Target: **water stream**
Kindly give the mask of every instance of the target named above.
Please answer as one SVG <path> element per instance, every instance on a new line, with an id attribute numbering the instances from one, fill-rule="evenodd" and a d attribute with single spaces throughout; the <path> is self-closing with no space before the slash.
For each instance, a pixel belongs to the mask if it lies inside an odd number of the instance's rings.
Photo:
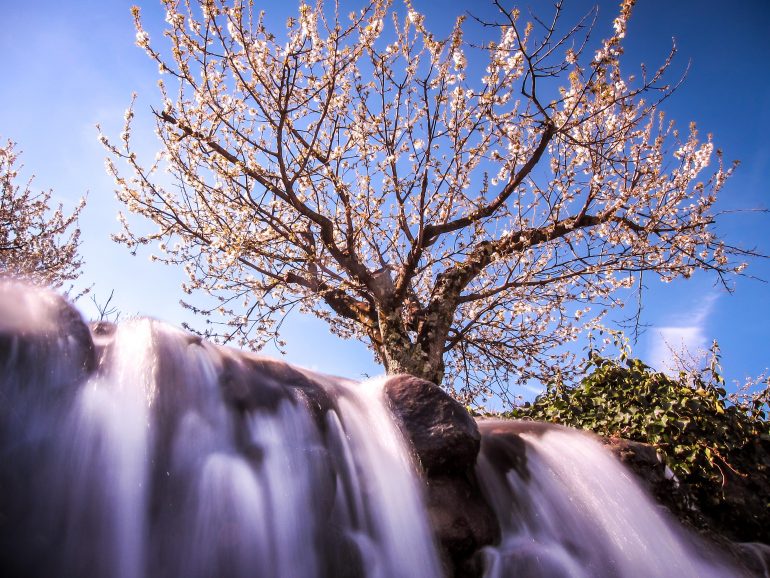
<path id="1" fill-rule="evenodd" d="M 487 577 L 532 576 L 587 578 L 719 578 L 741 574 L 703 548 L 701 544 L 678 527 L 677 523 L 643 491 L 631 473 L 593 436 L 571 429 L 529 422 L 506 422 L 492 421 L 479 424 L 485 438 L 477 469 L 486 494 L 503 528 L 503 539 L 499 545 L 485 549 Z"/>
<path id="2" fill-rule="evenodd" d="M 96 358 L 90 362 L 86 345 L 77 341 L 77 323 L 44 293 L 33 299 L 11 293 L 0 310 L 1 392 L 0 429 L 0 572 L 1 576 L 188 577 L 440 576 L 440 565 L 422 502 L 421 484 L 412 455 L 383 400 L 381 382 L 357 383 L 298 370 L 281 363 L 218 348 L 156 321 L 138 320 L 95 330 Z"/>
<path id="3" fill-rule="evenodd" d="M 428 578 L 445 575 L 424 502 L 424 483 L 410 449 L 384 400 L 381 378 L 362 383 L 316 374 L 287 364 L 216 346 L 160 322 L 139 320 L 88 327 L 63 300 L 46 292 L 0 283 L 0 576 L 119 578 L 309 577 Z M 502 526 L 501 544 L 484 548 L 485 577 L 716 577 L 736 575 L 735 571 L 698 550 L 636 485 L 630 474 L 595 441 L 579 433 L 561 429 L 531 430 L 482 422 L 484 440 L 477 470 L 484 492 Z"/>

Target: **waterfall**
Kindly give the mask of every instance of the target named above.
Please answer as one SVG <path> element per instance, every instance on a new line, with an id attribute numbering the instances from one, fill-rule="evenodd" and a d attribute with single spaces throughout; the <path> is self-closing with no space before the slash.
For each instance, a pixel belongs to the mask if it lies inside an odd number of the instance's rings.
<path id="1" fill-rule="evenodd" d="M 94 327 L 92 345 L 81 321 L 46 292 L 3 288 L 0 298 L 0 464 L 0 576 L 177 577 L 277 577 L 350 576 L 381 577 L 440 576 L 440 563 L 422 501 L 422 489 L 412 454 L 384 401 L 381 379 L 363 383 L 314 374 L 282 363 L 211 345 L 165 324 L 145 319 Z"/>
<path id="2" fill-rule="evenodd" d="M 483 441 L 477 469 L 484 491 L 500 522 L 503 536 L 500 544 L 485 548 L 486 577 L 531 576 L 586 578 L 721 578 L 743 574 L 707 553 L 695 539 L 687 536 L 642 489 L 631 473 L 592 435 L 567 428 L 532 422 L 511 422 L 492 421 L 480 423 Z"/>
<path id="3" fill-rule="evenodd" d="M 574 430 L 522 422 L 480 422 L 481 450 L 473 470 L 480 434 L 465 410 L 433 384 L 421 385 L 422 407 L 399 407 L 391 387 L 398 379 L 379 378 L 362 383 L 316 373 L 266 358 L 216 345 L 154 320 L 85 324 L 73 307 L 51 292 L 0 282 L 0 576 L 119 578 L 397 578 L 455 576 L 574 578 L 722 577 L 743 575 L 681 530 L 639 487 L 630 473 L 592 437 Z M 767 547 L 756 543 L 744 551 L 767 557 Z M 400 392 L 415 403 L 412 386 Z"/>

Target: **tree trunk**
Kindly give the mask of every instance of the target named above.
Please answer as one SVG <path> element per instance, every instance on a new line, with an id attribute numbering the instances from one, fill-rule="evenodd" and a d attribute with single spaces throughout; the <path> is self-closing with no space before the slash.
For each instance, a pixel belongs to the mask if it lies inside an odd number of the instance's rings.
<path id="1" fill-rule="evenodd" d="M 408 331 L 404 326 L 399 309 L 395 309 L 388 312 L 378 310 L 378 327 L 380 335 L 380 355 L 387 374 L 409 374 L 432 382 L 441 385 L 444 377 L 443 348 L 443 340 L 438 336 L 433 336 L 429 341 L 425 340 L 414 342 Z"/>

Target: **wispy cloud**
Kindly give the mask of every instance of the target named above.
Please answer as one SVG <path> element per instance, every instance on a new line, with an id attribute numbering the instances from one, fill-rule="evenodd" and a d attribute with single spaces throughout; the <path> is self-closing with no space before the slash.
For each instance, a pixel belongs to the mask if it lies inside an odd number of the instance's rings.
<path id="1" fill-rule="evenodd" d="M 671 373 L 677 370 L 676 359 L 687 359 L 696 358 L 708 348 L 709 340 L 705 333 L 706 324 L 718 297 L 718 293 L 708 293 L 697 302 L 692 310 L 676 316 L 671 325 L 654 327 L 650 333 L 648 351 L 649 364 L 657 370 Z"/>

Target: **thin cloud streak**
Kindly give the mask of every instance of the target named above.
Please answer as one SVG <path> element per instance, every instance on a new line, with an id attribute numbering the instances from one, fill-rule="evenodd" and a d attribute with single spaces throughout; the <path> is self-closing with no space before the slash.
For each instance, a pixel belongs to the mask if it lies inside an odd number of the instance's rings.
<path id="1" fill-rule="evenodd" d="M 695 309 L 683 318 L 680 315 L 678 325 L 656 326 L 651 333 L 648 351 L 650 365 L 657 370 L 672 374 L 676 373 L 678 368 L 677 359 L 699 359 L 710 343 L 705 331 L 709 317 L 713 311 L 718 297 L 718 293 L 708 293 L 702 299 Z"/>

